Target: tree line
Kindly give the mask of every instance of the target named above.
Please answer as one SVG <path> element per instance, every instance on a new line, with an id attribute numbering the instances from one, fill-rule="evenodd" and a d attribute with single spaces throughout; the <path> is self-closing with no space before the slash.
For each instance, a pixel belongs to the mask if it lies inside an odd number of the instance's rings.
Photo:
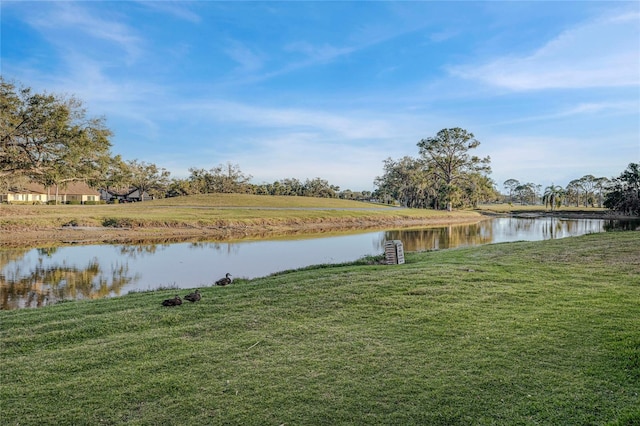
<path id="1" fill-rule="evenodd" d="M 303 181 L 293 178 L 286 178 L 271 183 L 251 184 L 252 176 L 242 172 L 239 166 L 226 162 L 210 169 L 190 168 L 188 178 L 171 178 L 169 171 L 154 164 L 138 160 L 125 160 L 111 153 L 111 132 L 104 117 L 88 117 L 80 99 L 45 93 L 35 93 L 30 89 L 5 80 L 0 75 L 0 191 L 29 180 L 50 187 L 63 187 L 73 181 L 84 181 L 94 188 L 110 191 L 132 188 L 156 198 L 213 193 L 237 193 L 341 198 L 357 200 L 373 200 L 415 208 L 452 209 L 476 206 L 480 203 L 501 200 L 530 204 L 543 203 L 553 209 L 561 205 L 602 206 L 639 215 L 638 200 L 639 182 L 638 165 L 633 163 L 620 177 L 613 179 L 588 175 L 572 181 L 564 188 L 552 185 L 541 191 L 541 186 L 512 179 L 503 182 L 508 195 L 502 196 L 491 179 L 490 157 L 479 158 L 471 153 L 481 144 L 473 134 L 462 128 L 441 129 L 435 136 L 420 140 L 417 144 L 419 157 L 406 156 L 396 160 L 389 158 L 383 161 L 383 174 L 373 181 L 377 188 L 374 192 L 343 190 L 319 177 Z"/>
<path id="2" fill-rule="evenodd" d="M 542 186 L 532 183 L 522 183 L 515 179 L 509 179 L 502 183 L 506 192 L 505 201 L 511 203 L 518 203 L 522 205 L 529 204 L 541 204 L 556 205 L 594 207 L 603 207 L 605 196 L 608 191 L 612 180 L 605 177 L 599 177 L 597 178 L 592 175 L 586 175 L 580 178 L 576 179 L 569 182 L 566 187 L 553 184 L 542 189 Z M 554 203 L 549 202 L 553 199 Z"/>
<path id="3" fill-rule="evenodd" d="M 531 183 L 521 183 L 516 179 L 508 179 L 503 184 L 505 190 L 504 201 L 524 205 L 543 204 L 552 211 L 562 206 L 589 207 L 604 207 L 630 215 L 640 215 L 640 165 L 636 163 L 630 163 L 625 171 L 615 178 L 597 177 L 589 174 L 577 179 L 571 180 L 566 187 L 552 184 L 542 189 L 542 186 Z"/>

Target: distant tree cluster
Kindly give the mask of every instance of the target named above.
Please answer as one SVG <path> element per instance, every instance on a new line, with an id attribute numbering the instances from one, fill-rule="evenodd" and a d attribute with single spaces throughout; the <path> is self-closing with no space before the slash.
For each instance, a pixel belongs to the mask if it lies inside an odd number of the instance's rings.
<path id="1" fill-rule="evenodd" d="M 488 176 L 490 172 L 490 157 L 482 158 L 471 155 L 470 151 L 478 147 L 480 143 L 472 133 L 460 128 L 442 129 L 436 136 L 421 140 L 418 144 L 420 157 L 416 158 L 406 156 L 398 160 L 389 158 L 384 161 L 384 175 L 375 178 L 375 184 L 378 188 L 374 195 L 385 201 L 395 200 L 405 207 L 420 208 L 448 209 L 477 206 L 478 203 L 495 199 L 497 195 L 493 182 Z"/>
<path id="2" fill-rule="evenodd" d="M 294 178 L 286 178 L 272 183 L 256 184 L 251 183 L 252 176 L 243 173 L 238 165 L 228 163 L 219 165 L 209 170 L 191 168 L 189 177 L 185 179 L 173 179 L 168 187 L 167 196 L 176 196 L 215 193 L 240 193 L 266 195 L 307 196 L 311 197 L 332 198 L 345 197 L 356 198 L 357 194 L 349 190 L 340 193 L 340 188 L 321 178 L 308 179 L 303 182 Z"/>
<path id="3" fill-rule="evenodd" d="M 508 179 L 503 183 L 505 191 L 504 200 L 511 203 L 516 202 L 523 204 L 537 204 L 541 203 L 552 210 L 564 206 L 603 207 L 629 215 L 640 215 L 640 165 L 636 163 L 630 163 L 627 169 L 617 178 L 596 177 L 592 175 L 587 175 L 569 182 L 566 187 L 552 184 L 541 191 L 541 185 L 530 183 L 521 183 L 515 179 Z"/>
<path id="4" fill-rule="evenodd" d="M 640 215 L 640 163 L 630 163 L 626 170 L 622 172 L 620 176 L 614 179 L 609 186 L 609 191 L 606 195 L 604 202 L 604 206 L 610 209 L 630 215 Z"/>
<path id="5" fill-rule="evenodd" d="M 517 203 L 524 205 L 543 204 L 553 210 L 562 206 L 566 206 L 603 207 L 605 198 L 610 189 L 611 180 L 605 177 L 599 177 L 597 178 L 592 175 L 586 175 L 580 178 L 570 181 L 566 187 L 552 184 L 541 191 L 543 186 L 532 183 L 521 183 L 516 179 L 508 179 L 503 184 L 506 193 L 503 200 L 512 203 Z"/>

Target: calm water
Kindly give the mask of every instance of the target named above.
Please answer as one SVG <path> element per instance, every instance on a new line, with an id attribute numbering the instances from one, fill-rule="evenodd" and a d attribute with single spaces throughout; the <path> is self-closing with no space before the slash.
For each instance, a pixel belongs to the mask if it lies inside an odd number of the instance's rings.
<path id="1" fill-rule="evenodd" d="M 310 239 L 276 240 L 245 242 L 186 243 L 142 245 L 104 245 L 63 247 L 52 249 L 0 249 L 0 309 L 11 309 L 44 306 L 65 299 L 85 299 L 118 296 L 134 290 L 151 290 L 163 287 L 190 288 L 209 286 L 227 272 L 238 278 L 254 278 L 289 269 L 298 268 L 315 264 L 348 262 L 370 255 L 383 254 L 385 240 L 402 240 L 405 251 L 419 251 L 522 240 L 531 241 L 566 237 L 605 231 L 614 228 L 639 229 L 639 221 L 617 221 L 586 219 L 568 220 L 553 218 L 522 219 L 518 218 L 498 218 L 471 225 L 421 229 L 379 231 Z"/>

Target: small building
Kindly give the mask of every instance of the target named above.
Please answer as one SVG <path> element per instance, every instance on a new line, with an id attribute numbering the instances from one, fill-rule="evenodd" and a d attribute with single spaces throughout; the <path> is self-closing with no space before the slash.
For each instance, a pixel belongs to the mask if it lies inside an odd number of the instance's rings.
<path id="1" fill-rule="evenodd" d="M 0 202 L 5 203 L 12 203 L 31 204 L 46 203 L 48 200 L 48 191 L 41 185 L 32 183 L 28 183 L 17 187 L 12 187 L 0 194 Z"/>
<path id="2" fill-rule="evenodd" d="M 120 188 L 118 189 L 100 189 L 100 198 L 108 203 L 118 202 L 122 203 L 133 202 L 146 201 L 154 199 L 145 191 L 140 194 L 139 190 L 135 188 Z"/>
<path id="3" fill-rule="evenodd" d="M 43 204 L 56 201 L 61 204 L 68 203 L 75 203 L 84 204 L 88 202 L 100 202 L 100 193 L 96 190 L 90 187 L 85 182 L 73 181 L 64 186 L 60 185 L 55 185 L 48 187 L 35 183 L 29 183 L 14 187 L 5 192 L 0 195 L 0 202 L 9 203 L 32 204 Z"/>

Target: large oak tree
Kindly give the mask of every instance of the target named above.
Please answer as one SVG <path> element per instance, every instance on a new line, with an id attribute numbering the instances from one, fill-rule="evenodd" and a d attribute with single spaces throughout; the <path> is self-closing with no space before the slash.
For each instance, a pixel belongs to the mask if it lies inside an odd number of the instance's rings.
<path id="1" fill-rule="evenodd" d="M 460 128 L 447 128 L 438 132 L 436 136 L 421 140 L 418 144 L 421 156 L 429 165 L 431 171 L 442 184 L 440 188 L 442 192 L 448 211 L 452 210 L 454 200 L 459 199 L 465 187 L 477 181 L 476 176 L 490 173 L 490 157 L 481 158 L 470 155 L 470 151 L 478 147 L 480 143 L 472 133 Z"/>
<path id="2" fill-rule="evenodd" d="M 34 93 L 30 88 L 18 87 L 0 77 L 0 178 L 8 176 L 24 176 L 48 186 L 76 180 L 93 180 L 110 158 L 110 144 L 111 131 L 106 127 L 104 118 L 88 118 L 80 100 L 44 93 Z"/>

